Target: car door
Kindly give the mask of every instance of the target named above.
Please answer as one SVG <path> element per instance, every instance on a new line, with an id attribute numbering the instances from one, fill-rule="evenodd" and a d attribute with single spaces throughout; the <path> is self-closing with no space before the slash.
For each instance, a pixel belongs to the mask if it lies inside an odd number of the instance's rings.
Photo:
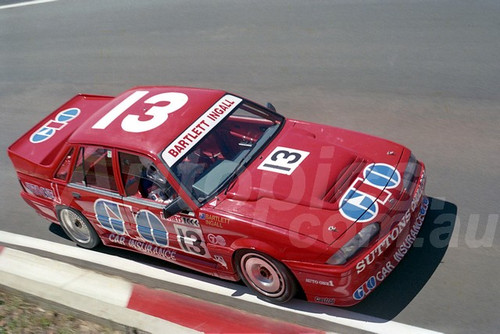
<path id="1" fill-rule="evenodd" d="M 111 224 L 113 225 L 102 224 L 96 212 L 96 203 L 103 202 L 121 204 L 121 199 L 115 177 L 115 167 L 113 163 L 113 150 L 105 147 L 89 145 L 82 145 L 78 148 L 76 160 L 71 177 L 67 186 L 64 191 L 64 198 L 71 203 L 64 203 L 82 213 L 92 224 L 95 227 L 96 231 L 102 238 L 105 231 L 121 234 L 125 233 L 125 226 L 122 224 Z M 123 221 L 129 218 L 124 217 Z"/>
<path id="2" fill-rule="evenodd" d="M 152 255 L 172 260 L 173 255 L 178 262 L 190 262 L 191 257 L 210 259 L 210 255 L 204 239 L 199 222 L 192 212 L 182 212 L 167 218 L 162 214 L 165 206 L 173 202 L 179 195 L 167 179 L 155 165 L 152 159 L 138 154 L 119 151 L 118 156 L 120 178 L 124 191 L 123 204 L 131 209 L 135 225 L 135 231 L 130 231 L 130 237 L 134 239 L 130 244 L 138 250 L 145 251 L 142 242 L 148 243 L 151 247 L 147 247 Z M 181 251 L 184 256 L 174 255 L 170 253 L 163 255 L 165 248 Z"/>

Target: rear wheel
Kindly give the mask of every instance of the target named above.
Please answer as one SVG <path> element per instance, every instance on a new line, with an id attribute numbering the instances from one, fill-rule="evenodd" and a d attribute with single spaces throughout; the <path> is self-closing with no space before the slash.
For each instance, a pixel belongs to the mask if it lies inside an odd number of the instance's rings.
<path id="1" fill-rule="evenodd" d="M 79 246 L 90 249 L 95 248 L 101 242 L 99 237 L 90 223 L 80 212 L 71 208 L 63 208 L 58 211 L 59 220 L 63 229 L 70 239 L 77 243 Z"/>
<path id="2" fill-rule="evenodd" d="M 265 254 L 254 251 L 240 251 L 236 256 L 237 271 L 240 277 L 248 287 L 258 293 L 262 299 L 276 303 L 283 303 L 288 301 L 293 298 L 297 290 L 297 284 L 295 279 L 287 267 L 280 262 Z"/>

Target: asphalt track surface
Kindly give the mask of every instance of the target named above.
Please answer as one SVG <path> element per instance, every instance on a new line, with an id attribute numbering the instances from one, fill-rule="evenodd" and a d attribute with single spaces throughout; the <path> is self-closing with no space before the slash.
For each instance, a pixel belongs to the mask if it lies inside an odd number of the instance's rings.
<path id="1" fill-rule="evenodd" d="M 44 116 L 77 93 L 115 95 L 135 85 L 181 85 L 224 89 L 261 103 L 272 102 L 281 113 L 288 117 L 339 126 L 384 137 L 405 144 L 426 164 L 428 174 L 427 193 L 431 198 L 431 209 L 416 245 L 389 278 L 363 302 L 348 311 L 446 333 L 496 333 L 500 325 L 498 316 L 500 252 L 500 190 L 500 20 L 500 1 L 381 0 L 283 1 L 92 1 L 60 0 L 53 2 L 13 8 L 3 7 L 16 1 L 0 1 L 0 118 L 1 134 L 0 217 L 1 230 L 71 245 L 56 226 L 51 226 L 35 214 L 18 196 L 19 186 L 6 152 L 7 146 Z"/>

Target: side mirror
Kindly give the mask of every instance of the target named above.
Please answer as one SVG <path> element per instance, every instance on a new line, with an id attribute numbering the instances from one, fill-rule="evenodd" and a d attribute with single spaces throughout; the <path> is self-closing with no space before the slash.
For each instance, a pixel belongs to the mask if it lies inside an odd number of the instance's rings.
<path id="1" fill-rule="evenodd" d="M 267 108 L 275 112 L 276 112 L 276 109 L 269 101 L 266 105 Z"/>
<path id="2" fill-rule="evenodd" d="M 191 209 L 189 207 L 183 199 L 179 196 L 172 202 L 164 207 L 163 212 L 164 218 L 168 218 L 182 211 L 186 211 Z"/>

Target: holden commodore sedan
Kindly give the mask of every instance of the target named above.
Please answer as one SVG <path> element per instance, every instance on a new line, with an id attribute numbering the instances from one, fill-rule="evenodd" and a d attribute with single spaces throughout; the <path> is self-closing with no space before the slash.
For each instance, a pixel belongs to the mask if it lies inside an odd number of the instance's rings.
<path id="1" fill-rule="evenodd" d="M 350 306 L 364 299 L 390 274 L 408 251 L 422 226 L 429 202 L 424 194 L 426 176 L 424 165 L 415 158 L 409 149 L 390 141 L 340 128 L 286 118 L 277 113 L 271 103 L 265 107 L 233 94 L 219 90 L 158 86 L 133 88 L 116 97 L 88 95 L 77 95 L 41 121 L 9 147 L 8 152 L 20 180 L 22 198 L 44 218 L 60 225 L 70 238 L 81 247 L 92 248 L 102 244 L 134 251 L 152 256 L 230 281 L 242 280 L 257 296 L 271 302 L 287 302 L 299 292 L 310 301 L 329 305 Z"/>

